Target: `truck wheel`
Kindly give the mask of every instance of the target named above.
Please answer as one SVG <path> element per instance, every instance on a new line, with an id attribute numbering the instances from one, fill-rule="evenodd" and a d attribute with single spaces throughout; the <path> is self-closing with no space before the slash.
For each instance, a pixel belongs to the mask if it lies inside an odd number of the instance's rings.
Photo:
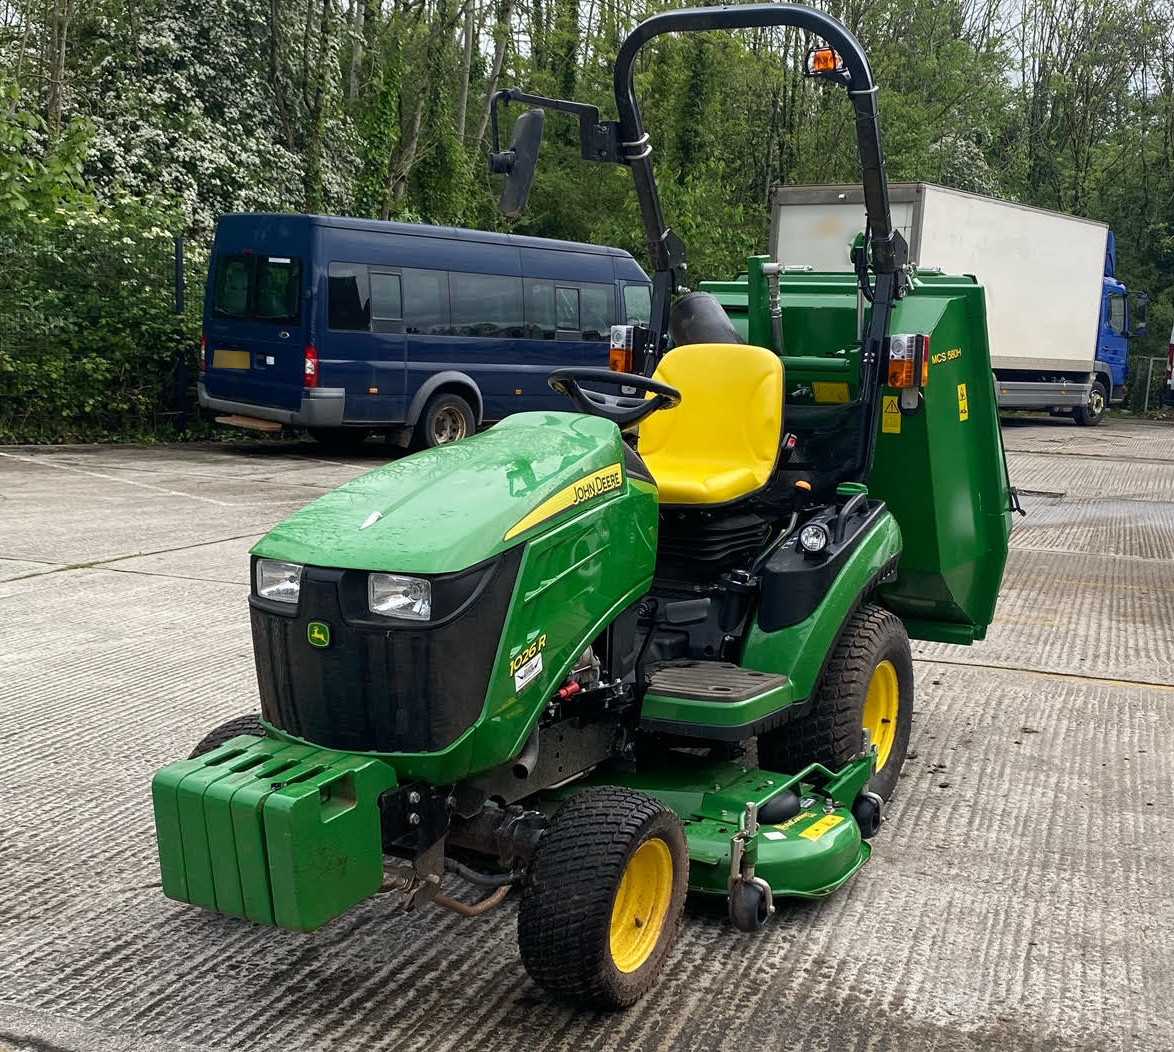
<path id="1" fill-rule="evenodd" d="M 415 426 L 413 438 L 413 443 L 417 449 L 431 448 L 457 441 L 475 433 L 476 427 L 474 412 L 468 401 L 459 395 L 451 392 L 440 392 L 430 398 Z"/>
<path id="2" fill-rule="evenodd" d="M 877 605 L 865 604 L 849 619 L 828 661 L 807 714 L 758 738 L 759 759 L 763 768 L 791 774 L 812 762 L 819 762 L 836 771 L 860 753 L 864 730 L 877 750 L 877 771 L 867 788 L 887 801 L 893 794 L 908 747 L 914 696 L 912 661 L 908 638 L 900 618 Z"/>
<path id="3" fill-rule="evenodd" d="M 630 1006 L 655 983 L 675 942 L 680 925 L 687 886 L 688 858 L 684 829 L 676 815 L 657 800 L 641 792 L 618 787 L 598 787 L 577 792 L 558 809 L 539 842 L 519 909 L 518 936 L 522 961 L 532 979 L 552 994 L 582 1004 L 612 1009 Z"/>
<path id="4" fill-rule="evenodd" d="M 1076 407 L 1073 411 L 1073 415 L 1077 424 L 1084 426 L 1095 426 L 1101 422 L 1106 414 L 1108 405 L 1108 394 L 1104 385 L 1099 379 L 1092 384 L 1087 405 L 1082 407 Z"/>
<path id="5" fill-rule="evenodd" d="M 258 714 L 250 713 L 230 720 L 214 728 L 195 746 L 189 758 L 196 758 L 222 745 L 236 736 L 246 734 L 264 737 L 266 733 Z"/>
<path id="6" fill-rule="evenodd" d="M 308 434 L 327 452 L 337 454 L 355 453 L 366 441 L 370 434 L 368 430 L 360 428 L 308 428 Z"/>

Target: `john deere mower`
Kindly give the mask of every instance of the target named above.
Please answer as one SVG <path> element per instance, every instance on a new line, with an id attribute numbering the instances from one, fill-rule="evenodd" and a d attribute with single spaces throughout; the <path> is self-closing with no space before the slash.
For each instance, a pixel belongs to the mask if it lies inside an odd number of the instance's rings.
<path id="1" fill-rule="evenodd" d="M 153 798 L 165 895 L 255 923 L 309 933 L 371 896 L 387 909 L 438 906 L 473 918 L 516 893 L 521 957 L 532 979 L 555 995 L 600 1006 L 628 1006 L 653 984 L 674 944 L 687 892 L 725 898 L 736 929 L 761 930 L 781 898 L 821 898 L 842 887 L 866 862 L 907 751 L 915 685 L 908 637 L 965 644 L 981 639 L 991 621 L 1008 545 L 1009 499 L 989 363 L 982 288 L 971 278 L 914 273 L 891 220 L 871 72 L 858 41 L 834 18 L 798 5 L 766 4 L 673 11 L 642 22 L 623 43 L 615 67 L 616 122 L 583 104 L 507 91 L 494 98 L 494 120 L 511 101 L 537 105 L 513 123 L 513 144 L 490 159 L 506 180 L 502 207 L 517 214 L 533 180 L 545 110 L 576 116 L 584 158 L 631 169 L 655 269 L 654 306 L 642 369 L 557 369 L 549 383 L 568 397 L 567 412 L 519 413 L 479 436 L 391 462 L 320 498 L 268 533 L 253 549 L 250 609 L 261 709 L 212 730 L 191 755 L 155 774 Z M 640 46 L 662 33 L 781 25 L 797 26 L 825 42 L 807 56 L 807 73 L 846 88 L 853 107 L 867 212 L 851 275 L 794 272 L 756 256 L 741 279 L 686 293 L 684 246 L 663 220 L 632 73 Z"/>

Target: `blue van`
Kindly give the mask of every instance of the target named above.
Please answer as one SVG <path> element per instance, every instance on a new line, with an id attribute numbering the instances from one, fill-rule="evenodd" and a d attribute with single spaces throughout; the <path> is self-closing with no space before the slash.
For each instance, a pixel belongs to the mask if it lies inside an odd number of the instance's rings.
<path id="1" fill-rule="evenodd" d="M 322 442 L 343 446 L 375 432 L 391 432 L 403 444 L 436 445 L 472 434 L 478 427 L 522 410 L 564 408 L 565 400 L 547 388 L 546 377 L 555 367 L 575 365 L 608 366 L 611 324 L 648 322 L 651 305 L 650 280 L 629 253 L 613 248 L 471 230 L 320 216 L 284 214 L 235 214 L 222 217 L 217 227 L 205 298 L 199 402 L 226 423 L 274 432 L 284 426 L 303 427 Z"/>

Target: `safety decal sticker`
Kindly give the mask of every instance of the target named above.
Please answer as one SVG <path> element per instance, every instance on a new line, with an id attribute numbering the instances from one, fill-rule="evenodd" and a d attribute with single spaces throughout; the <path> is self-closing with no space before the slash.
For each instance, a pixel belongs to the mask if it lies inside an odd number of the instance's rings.
<path id="1" fill-rule="evenodd" d="M 901 415 L 898 403 L 898 396 L 884 395 L 882 403 L 882 433 L 895 434 L 901 434 Z"/>
<path id="2" fill-rule="evenodd" d="M 547 638 L 546 634 L 542 634 L 512 658 L 509 665 L 509 673 L 514 676 L 515 690 L 519 693 L 534 680 L 543 671 L 542 652 L 546 646 Z"/>
<path id="3" fill-rule="evenodd" d="M 541 504 L 513 526 L 505 535 L 504 540 L 508 540 L 530 528 L 561 512 L 621 488 L 623 484 L 623 469 L 619 462 L 584 476 L 556 493 Z"/>
<path id="4" fill-rule="evenodd" d="M 799 835 L 804 838 L 811 840 L 817 840 L 844 821 L 843 816 L 829 813 L 803 830 Z"/>
<path id="5" fill-rule="evenodd" d="M 958 410 L 960 422 L 968 420 L 968 405 L 967 386 L 964 382 L 957 385 Z"/>

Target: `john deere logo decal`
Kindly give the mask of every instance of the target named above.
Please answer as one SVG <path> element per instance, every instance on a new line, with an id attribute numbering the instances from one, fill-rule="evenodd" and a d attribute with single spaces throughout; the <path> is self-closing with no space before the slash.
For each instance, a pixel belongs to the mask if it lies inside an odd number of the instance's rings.
<path id="1" fill-rule="evenodd" d="M 325 648 L 329 646 L 331 641 L 331 632 L 328 624 L 318 621 L 310 621 L 307 627 L 307 634 L 308 642 L 313 646 L 319 648 Z"/>

